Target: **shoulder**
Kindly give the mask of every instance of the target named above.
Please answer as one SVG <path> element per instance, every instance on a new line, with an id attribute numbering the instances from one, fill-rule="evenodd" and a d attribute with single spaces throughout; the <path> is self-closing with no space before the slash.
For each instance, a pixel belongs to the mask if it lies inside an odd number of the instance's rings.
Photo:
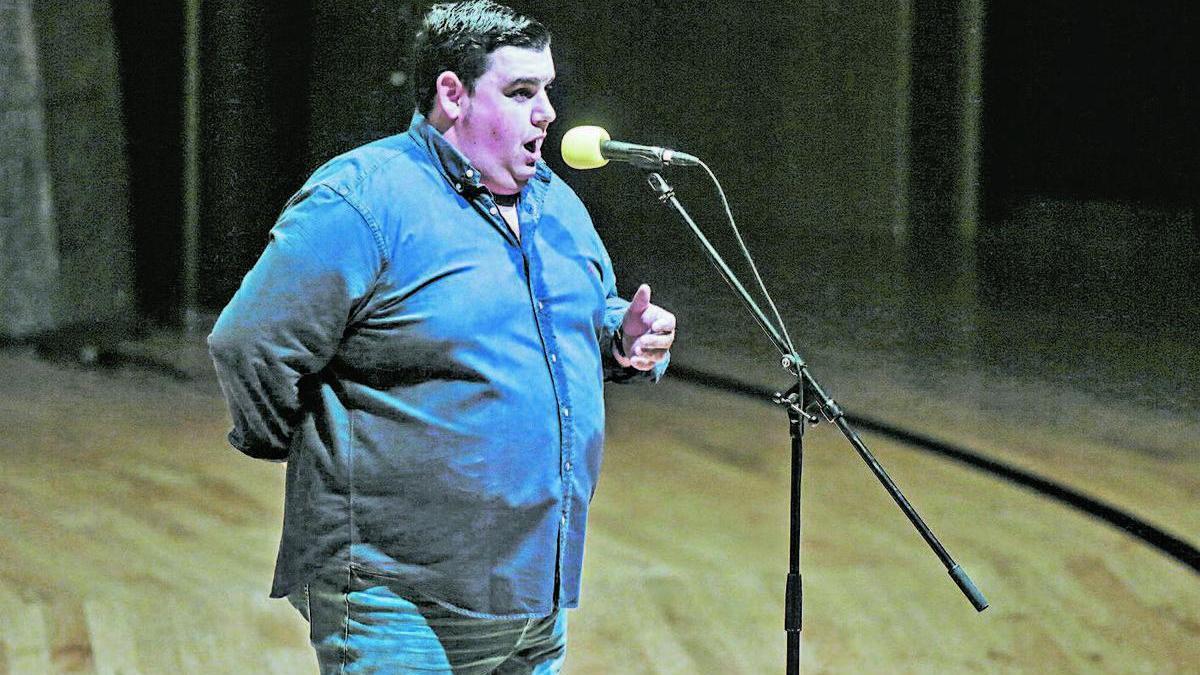
<path id="1" fill-rule="evenodd" d="M 401 133 L 371 142 L 334 157 L 316 170 L 305 183 L 305 187 L 311 189 L 323 185 L 342 195 L 366 196 L 372 189 L 378 188 L 381 181 L 389 181 L 420 171 L 422 154 L 409 133 Z"/>
<path id="2" fill-rule="evenodd" d="M 366 144 L 331 159 L 313 173 L 292 201 L 320 191 L 333 193 L 359 216 L 371 231 L 381 249 L 387 249 L 391 231 L 398 227 L 406 214 L 427 195 L 441 178 L 434 167 L 427 152 L 417 144 L 409 133 L 401 133 Z"/>
<path id="3" fill-rule="evenodd" d="M 313 172 L 298 191 L 294 193 L 285 206 L 275 229 L 276 236 L 287 231 L 309 234 L 312 238 L 329 244 L 341 237 L 359 238 L 365 234 L 379 254 L 383 254 L 385 241 L 379 219 L 375 213 L 368 192 L 373 181 L 397 168 L 410 163 L 413 145 L 407 134 L 396 134 L 365 144 L 330 159 Z"/>
<path id="4" fill-rule="evenodd" d="M 585 204 L 572 187 L 556 172 L 544 165 L 545 176 L 548 183 L 545 200 L 546 210 L 556 212 L 563 216 L 581 220 L 591 226 L 591 217 Z"/>

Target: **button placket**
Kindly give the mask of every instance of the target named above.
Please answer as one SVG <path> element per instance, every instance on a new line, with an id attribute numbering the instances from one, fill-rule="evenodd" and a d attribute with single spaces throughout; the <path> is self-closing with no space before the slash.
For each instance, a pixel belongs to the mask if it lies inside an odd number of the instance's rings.
<path id="1" fill-rule="evenodd" d="M 552 309 L 545 300 L 546 294 L 540 282 L 542 271 L 535 244 L 537 240 L 535 233 L 538 210 L 532 203 L 535 199 L 523 200 L 517 216 L 522 222 L 521 248 L 526 261 L 527 277 L 535 322 L 545 350 L 552 389 L 559 402 L 560 442 L 561 507 L 558 554 L 556 558 L 557 577 L 559 582 L 556 595 L 567 582 L 562 572 L 567 556 L 567 543 L 570 539 L 572 500 L 573 453 L 574 437 L 570 403 L 560 371 L 561 367 L 555 335 Z"/>

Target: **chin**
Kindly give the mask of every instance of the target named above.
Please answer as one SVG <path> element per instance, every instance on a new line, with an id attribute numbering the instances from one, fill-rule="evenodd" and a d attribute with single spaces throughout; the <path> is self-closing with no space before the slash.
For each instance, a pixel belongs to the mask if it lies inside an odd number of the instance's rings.
<path id="1" fill-rule="evenodd" d="M 536 172 L 536 166 L 520 166 L 514 173 L 513 178 L 518 188 L 523 187 L 529 180 L 533 178 Z"/>
<path id="2" fill-rule="evenodd" d="M 501 193 L 513 193 L 520 192 L 533 174 L 531 172 L 529 176 L 515 175 L 498 188 Z"/>

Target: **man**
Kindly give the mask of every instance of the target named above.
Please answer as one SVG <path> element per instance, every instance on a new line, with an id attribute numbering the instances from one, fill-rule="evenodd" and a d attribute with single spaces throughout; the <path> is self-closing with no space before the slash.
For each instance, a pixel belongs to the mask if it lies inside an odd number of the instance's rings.
<path id="1" fill-rule="evenodd" d="M 323 165 L 288 203 L 263 254 L 215 325 L 209 344 L 234 423 L 229 442 L 250 456 L 288 461 L 284 527 L 271 596 L 289 598 L 308 620 L 322 672 L 558 672 L 565 652 L 565 611 L 577 605 L 587 508 L 595 488 L 603 441 L 603 380 L 660 379 L 674 338 L 675 317 L 650 302 L 650 287 L 641 286 L 630 303 L 617 296 L 611 263 L 580 200 L 540 158 L 547 129 L 556 116 L 546 93 L 555 77 L 549 34 L 541 24 L 486 0 L 433 7 L 416 38 L 413 79 L 418 107 L 407 132 L 362 146 Z"/>

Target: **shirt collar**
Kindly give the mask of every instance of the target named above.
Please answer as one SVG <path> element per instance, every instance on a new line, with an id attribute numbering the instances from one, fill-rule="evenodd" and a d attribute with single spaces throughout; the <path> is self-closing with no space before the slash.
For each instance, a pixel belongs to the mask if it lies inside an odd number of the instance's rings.
<path id="1" fill-rule="evenodd" d="M 465 194 L 475 194 L 485 190 L 481 182 L 481 174 L 462 153 L 452 144 L 418 111 L 414 112 L 408 131 L 429 153 L 439 170 L 456 191 Z M 534 178 L 547 183 L 551 180 L 551 171 L 544 161 L 538 160 Z"/>

